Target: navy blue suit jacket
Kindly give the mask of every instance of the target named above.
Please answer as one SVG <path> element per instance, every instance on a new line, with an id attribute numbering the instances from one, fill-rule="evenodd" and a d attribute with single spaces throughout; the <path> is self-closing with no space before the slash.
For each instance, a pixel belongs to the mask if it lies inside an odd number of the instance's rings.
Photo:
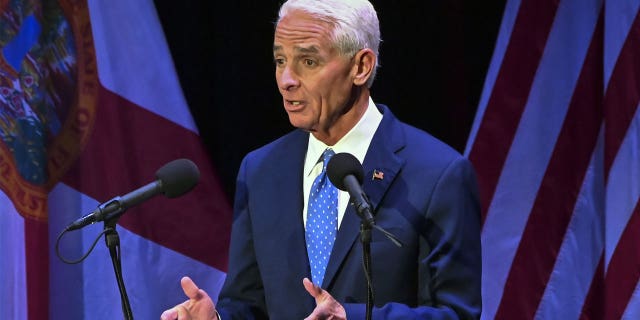
<path id="1" fill-rule="evenodd" d="M 378 105 L 384 116 L 363 161 L 364 177 L 363 190 L 368 196 L 374 209 L 376 224 L 393 234 L 404 244 L 400 249 L 377 230 L 372 230 L 371 253 L 372 278 L 375 297 L 372 319 L 479 319 L 481 308 L 481 272 L 480 219 L 477 188 L 474 171 L 469 161 L 453 149 L 426 133 L 401 122 L 383 105 Z M 228 272 L 217 306 L 223 319 L 301 319 L 309 315 L 315 307 L 315 301 L 303 288 L 302 279 L 310 276 L 302 214 L 303 210 L 303 169 L 309 133 L 296 130 L 248 154 L 242 162 L 238 175 Z M 367 288 L 362 259 L 362 246 L 359 240 L 360 218 L 350 204 L 341 222 L 322 287 L 345 306 L 348 319 L 365 319 Z M 373 178 L 374 169 L 384 173 L 382 179 Z"/>

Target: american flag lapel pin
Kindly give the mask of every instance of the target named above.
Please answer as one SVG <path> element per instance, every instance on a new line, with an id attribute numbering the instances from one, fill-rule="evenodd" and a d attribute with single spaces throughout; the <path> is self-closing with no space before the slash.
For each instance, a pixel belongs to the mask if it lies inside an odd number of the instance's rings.
<path id="1" fill-rule="evenodd" d="M 382 170 L 374 169 L 373 171 L 372 180 L 382 180 L 384 177 L 384 172 L 380 171 Z"/>

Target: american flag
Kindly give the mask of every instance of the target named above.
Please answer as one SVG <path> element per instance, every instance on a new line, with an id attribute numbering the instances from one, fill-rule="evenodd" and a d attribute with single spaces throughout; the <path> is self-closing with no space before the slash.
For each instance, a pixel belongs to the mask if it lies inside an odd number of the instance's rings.
<path id="1" fill-rule="evenodd" d="M 372 177 L 372 179 L 376 179 L 380 180 L 384 179 L 384 172 L 380 171 L 381 170 L 374 169 Z"/>
<path id="2" fill-rule="evenodd" d="M 483 319 L 640 319 L 640 293 L 637 289 L 640 272 L 640 212 L 638 199 L 640 194 L 640 135 L 638 107 L 640 100 L 640 0 L 509 0 L 506 4 L 501 25 L 476 116 L 465 152 L 477 169 L 483 217 L 482 241 L 483 251 Z"/>

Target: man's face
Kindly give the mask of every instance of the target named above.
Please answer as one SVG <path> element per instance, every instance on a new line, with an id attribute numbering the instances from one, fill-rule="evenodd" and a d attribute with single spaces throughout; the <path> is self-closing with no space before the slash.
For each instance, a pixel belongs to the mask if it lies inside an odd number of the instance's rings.
<path id="1" fill-rule="evenodd" d="M 330 23 L 314 19 L 306 13 L 295 11 L 282 19 L 276 27 L 274 43 L 274 58 L 276 66 L 276 79 L 279 90 L 282 95 L 285 109 L 293 126 L 313 133 L 319 138 L 334 135 L 336 128 L 344 128 L 349 129 L 353 125 L 341 116 L 349 111 L 352 101 L 354 65 L 352 59 L 339 55 L 330 38 L 332 27 Z"/>

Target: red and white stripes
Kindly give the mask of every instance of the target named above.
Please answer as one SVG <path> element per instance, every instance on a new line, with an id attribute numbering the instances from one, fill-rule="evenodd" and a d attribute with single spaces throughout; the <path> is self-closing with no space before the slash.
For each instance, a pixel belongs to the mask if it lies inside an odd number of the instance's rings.
<path id="1" fill-rule="evenodd" d="M 518 0 L 507 2 L 499 36 L 466 152 L 478 171 L 483 212 L 483 319 L 603 319 L 619 319 L 625 311 L 629 316 L 633 311 L 633 295 L 639 276 L 637 243 L 640 222 L 634 227 L 633 213 L 637 214 L 638 193 L 640 189 L 638 127 L 634 126 L 640 87 L 640 22 L 636 22 L 639 1 L 627 1 L 577 0 L 545 1 Z"/>

